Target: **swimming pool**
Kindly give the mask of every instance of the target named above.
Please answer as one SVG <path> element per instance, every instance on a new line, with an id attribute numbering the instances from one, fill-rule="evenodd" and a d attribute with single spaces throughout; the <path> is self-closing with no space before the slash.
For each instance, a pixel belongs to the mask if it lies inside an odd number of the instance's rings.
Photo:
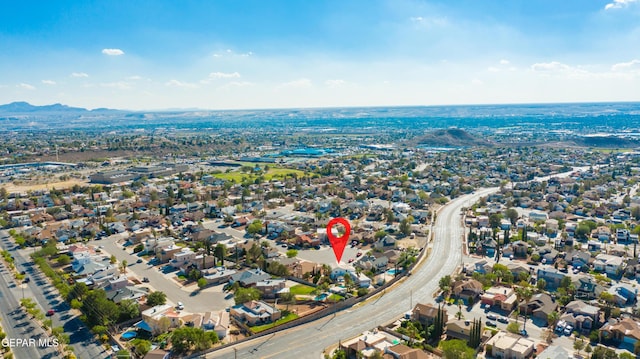
<path id="1" fill-rule="evenodd" d="M 326 299 L 329 295 L 327 293 L 323 293 L 319 295 L 314 298 L 315 301 L 322 301 Z"/>
<path id="2" fill-rule="evenodd" d="M 400 272 L 395 270 L 397 269 L 393 268 L 386 271 L 386 273 L 390 275 L 394 275 L 394 276 L 398 273 Z"/>
<path id="3" fill-rule="evenodd" d="M 129 340 L 137 337 L 137 332 L 133 331 L 127 331 L 121 335 L 121 338 L 125 340 Z"/>

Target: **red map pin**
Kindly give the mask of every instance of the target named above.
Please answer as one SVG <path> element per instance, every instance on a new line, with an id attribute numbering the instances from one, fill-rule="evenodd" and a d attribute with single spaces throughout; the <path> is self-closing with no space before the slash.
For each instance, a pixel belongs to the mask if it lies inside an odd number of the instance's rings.
<path id="1" fill-rule="evenodd" d="M 349 238 L 350 232 L 351 230 L 349 222 L 346 219 L 339 217 L 330 220 L 327 226 L 327 235 L 335 255 L 338 264 L 340 261 Z M 337 237 L 333 235 L 332 231 L 332 227 L 337 224 L 342 224 L 345 229 L 345 234 L 341 237 Z"/>

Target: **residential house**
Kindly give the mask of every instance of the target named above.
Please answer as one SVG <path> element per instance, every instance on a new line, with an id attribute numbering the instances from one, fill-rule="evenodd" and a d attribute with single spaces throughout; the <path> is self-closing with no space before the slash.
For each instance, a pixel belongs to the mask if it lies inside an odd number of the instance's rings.
<path id="1" fill-rule="evenodd" d="M 453 285 L 452 291 L 455 296 L 463 300 L 467 303 L 469 303 L 470 298 L 473 303 L 483 292 L 483 288 L 482 283 L 474 279 L 465 279 L 460 281 L 456 281 Z"/>
<path id="2" fill-rule="evenodd" d="M 176 328 L 180 326 L 180 316 L 171 305 L 165 304 L 153 307 L 146 310 L 141 313 L 142 317 L 142 321 L 137 323 L 136 327 L 143 329 L 155 335 L 163 333 L 166 328 L 164 328 L 164 321 L 168 324 L 169 328 Z M 168 320 L 162 319 L 164 318 L 168 318 Z"/>
<path id="3" fill-rule="evenodd" d="M 149 293 L 147 288 L 142 288 L 128 285 L 129 281 L 125 275 L 120 275 L 122 276 L 113 277 L 107 281 L 103 289 L 105 289 L 106 297 L 110 300 L 116 303 L 119 303 L 124 300 L 132 300 L 136 301 L 141 298 L 146 297 Z"/>
<path id="4" fill-rule="evenodd" d="M 636 342 L 640 340 L 640 323 L 634 319 L 625 317 L 625 318 L 617 320 L 613 319 L 600 328 L 600 338 L 601 340 L 605 339 L 612 340 L 618 343 L 618 348 L 623 349 L 628 349 L 633 353 Z"/>
<path id="5" fill-rule="evenodd" d="M 609 275 L 614 276 L 618 276 L 622 273 L 624 261 L 621 257 L 600 253 L 595 258 L 594 263 L 593 261 L 594 270 L 604 272 Z"/>
<path id="6" fill-rule="evenodd" d="M 502 254 L 505 257 L 511 257 L 512 255 L 517 258 L 525 258 L 527 257 L 529 245 L 523 241 L 519 240 L 509 244 L 508 247 L 504 248 Z"/>
<path id="7" fill-rule="evenodd" d="M 203 330 L 211 330 L 216 332 L 218 338 L 222 339 L 226 337 L 228 333 L 230 324 L 230 319 L 229 312 L 224 310 L 216 312 L 205 312 L 203 317 L 202 326 Z"/>
<path id="8" fill-rule="evenodd" d="M 537 280 L 543 279 L 545 280 L 547 287 L 551 289 L 559 287 L 562 280 L 565 276 L 565 274 L 555 269 L 544 268 L 540 268 L 537 272 Z"/>
<path id="9" fill-rule="evenodd" d="M 386 349 L 395 345 L 392 342 L 393 339 L 387 337 L 387 335 L 383 332 L 373 331 L 375 332 L 365 332 L 361 335 L 355 338 L 345 341 L 341 341 L 339 344 L 340 348 L 346 352 L 348 358 L 363 357 L 371 357 L 375 352 L 384 353 Z"/>
<path id="10" fill-rule="evenodd" d="M 513 310 L 517 303 L 517 296 L 513 288 L 509 287 L 491 287 L 484 292 L 481 296 L 481 301 L 483 304 L 487 304 L 491 306 L 499 306 L 502 310 L 509 311 Z"/>
<path id="11" fill-rule="evenodd" d="M 547 319 L 549 314 L 554 311 L 558 308 L 558 306 L 554 299 L 549 295 L 545 293 L 538 293 L 531 298 L 528 302 L 522 301 L 519 305 L 520 313 L 525 313 L 532 316 L 532 320 L 537 323 L 540 323 L 542 327 L 547 325 Z"/>
<path id="12" fill-rule="evenodd" d="M 572 350 L 565 348 L 560 345 L 553 344 L 542 351 L 538 356 L 538 357 L 546 359 L 564 359 L 571 358 Z"/>
<path id="13" fill-rule="evenodd" d="M 216 285 L 228 282 L 232 276 L 238 272 L 234 269 L 229 269 L 222 267 L 217 267 L 217 268 L 210 270 L 202 275 L 209 285 Z"/>
<path id="14" fill-rule="evenodd" d="M 564 313 L 559 319 L 572 325 L 577 330 L 585 333 L 589 332 L 596 327 L 599 317 L 599 308 L 586 303 L 586 302 L 579 300 L 575 300 L 566 304 Z"/>
<path id="15" fill-rule="evenodd" d="M 490 339 L 486 344 L 486 348 L 491 347 L 491 356 L 496 358 L 509 359 L 521 359 L 530 358 L 533 354 L 535 342 L 529 339 L 519 335 L 502 331 L 500 331 Z"/>
<path id="16" fill-rule="evenodd" d="M 434 323 L 439 308 L 431 304 L 423 304 L 419 303 L 414 306 L 412 313 L 412 319 L 419 322 L 424 326 L 428 326 Z M 448 315 L 446 309 L 444 312 L 444 323 L 448 323 Z"/>
<path id="17" fill-rule="evenodd" d="M 253 269 L 249 270 L 244 270 L 231 275 L 229 279 L 229 283 L 233 285 L 236 281 L 243 287 L 251 287 L 255 286 L 258 282 L 266 280 L 271 278 L 271 275 L 265 272 L 260 269 Z"/>
<path id="18" fill-rule="evenodd" d="M 460 339 L 466 341 L 470 340 L 470 331 L 472 326 L 470 321 L 462 319 L 463 320 L 458 320 L 448 321 L 446 324 L 446 328 L 445 333 L 448 339 Z"/>
<path id="19" fill-rule="evenodd" d="M 390 347 L 387 347 L 385 351 L 383 357 L 391 359 L 434 359 L 439 358 L 433 354 L 424 351 L 419 349 L 413 348 L 403 344 L 397 344 Z"/>
<path id="20" fill-rule="evenodd" d="M 231 307 L 230 311 L 230 315 L 234 317 L 238 320 L 252 326 L 255 325 L 273 322 L 281 318 L 281 311 L 262 301 L 257 301 L 253 300 L 242 304 Z"/>
<path id="21" fill-rule="evenodd" d="M 591 257 L 589 253 L 582 251 L 576 251 L 571 257 L 571 265 L 575 268 L 579 268 L 586 267 L 588 266 L 591 259 Z"/>
<path id="22" fill-rule="evenodd" d="M 168 263 L 175 268 L 180 268 L 186 265 L 191 263 L 196 257 L 196 253 L 189 248 L 183 248 L 181 251 L 173 253 L 172 260 Z"/>
<path id="23" fill-rule="evenodd" d="M 612 295 L 618 306 L 626 306 L 635 304 L 637 301 L 638 290 L 630 285 L 623 283 L 617 283 L 607 290 Z"/>
<path id="24" fill-rule="evenodd" d="M 600 294 L 604 289 L 603 287 L 593 280 L 594 279 L 590 276 L 581 276 L 575 281 L 573 283 L 576 289 L 575 297 L 580 299 L 587 300 L 592 300 L 600 298 Z"/>
<path id="25" fill-rule="evenodd" d="M 178 246 L 174 244 L 164 247 L 156 247 L 155 250 L 156 259 L 158 263 L 167 263 L 172 259 L 174 254 L 182 251 L 183 247 Z"/>
<path id="26" fill-rule="evenodd" d="M 259 290 L 263 294 L 262 297 L 264 298 L 271 299 L 276 298 L 277 295 L 283 292 L 284 289 L 288 289 L 286 286 L 286 279 L 268 279 L 266 280 L 260 281 L 256 283 L 255 288 Z"/>

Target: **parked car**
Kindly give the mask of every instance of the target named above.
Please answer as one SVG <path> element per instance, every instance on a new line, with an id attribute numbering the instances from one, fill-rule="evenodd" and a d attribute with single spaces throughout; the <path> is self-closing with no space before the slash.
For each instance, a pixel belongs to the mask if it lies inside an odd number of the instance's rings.
<path id="1" fill-rule="evenodd" d="M 184 308 L 184 304 L 181 302 L 177 302 L 176 308 L 179 310 L 183 310 Z"/>
<path id="2" fill-rule="evenodd" d="M 137 263 L 141 263 L 144 261 L 141 259 L 139 259 L 135 262 Z"/>
<path id="3" fill-rule="evenodd" d="M 498 321 L 499 322 L 507 324 L 509 323 L 509 321 L 507 317 L 502 316 L 497 319 Z"/>
<path id="4" fill-rule="evenodd" d="M 149 279 L 146 277 L 145 276 L 142 280 L 142 282 L 147 283 L 149 282 Z"/>
<path id="5" fill-rule="evenodd" d="M 55 310 L 53 309 L 49 309 L 46 314 L 46 316 L 53 316 L 55 312 Z"/>
<path id="6" fill-rule="evenodd" d="M 488 320 L 487 319 L 486 324 L 489 327 L 496 327 L 497 325 L 498 324 L 494 321 Z"/>
<path id="7" fill-rule="evenodd" d="M 29 283 L 30 282 L 30 278 L 29 277 L 25 277 L 27 278 L 24 278 L 23 283 Z"/>
<path id="8" fill-rule="evenodd" d="M 573 329 L 574 329 L 572 325 L 567 325 L 564 329 L 564 334 L 568 336 L 570 336 L 573 331 Z"/>
<path id="9" fill-rule="evenodd" d="M 525 337 L 529 336 L 528 335 L 527 331 L 523 329 L 523 330 L 520 331 L 520 335 L 524 336 Z"/>
<path id="10" fill-rule="evenodd" d="M 486 315 L 487 319 L 492 320 L 497 320 L 497 316 L 493 314 L 488 314 Z"/>

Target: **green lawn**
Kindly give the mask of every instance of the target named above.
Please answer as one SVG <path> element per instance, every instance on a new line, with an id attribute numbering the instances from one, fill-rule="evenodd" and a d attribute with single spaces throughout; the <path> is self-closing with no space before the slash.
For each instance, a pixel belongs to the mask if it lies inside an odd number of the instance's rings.
<path id="1" fill-rule="evenodd" d="M 298 315 L 294 313 L 289 313 L 288 315 L 272 323 L 258 326 L 251 327 L 251 329 L 254 333 L 258 333 L 265 330 L 275 327 L 275 326 L 283 324 L 289 322 L 298 318 Z"/>
<path id="2" fill-rule="evenodd" d="M 336 294 L 331 294 L 327 299 L 329 300 L 327 301 L 337 302 L 344 299 L 344 297 L 340 295 Z"/>
<path id="3" fill-rule="evenodd" d="M 266 174 L 264 174 L 264 178 L 268 181 L 274 178 L 284 178 L 286 175 L 295 174 L 299 177 L 304 176 L 304 171 L 294 169 L 290 169 L 281 167 L 274 167 L 269 165 L 270 168 Z M 254 180 L 258 176 L 255 174 L 245 173 L 238 171 L 233 171 L 228 173 L 221 173 L 213 174 L 214 177 L 230 181 L 241 182 L 243 181 L 243 178 Z M 262 165 L 261 168 L 265 168 Z"/>
<path id="4" fill-rule="evenodd" d="M 313 291 L 315 288 L 306 285 L 298 284 L 299 285 L 295 285 L 290 288 L 290 293 L 294 295 L 310 295 Z"/>

